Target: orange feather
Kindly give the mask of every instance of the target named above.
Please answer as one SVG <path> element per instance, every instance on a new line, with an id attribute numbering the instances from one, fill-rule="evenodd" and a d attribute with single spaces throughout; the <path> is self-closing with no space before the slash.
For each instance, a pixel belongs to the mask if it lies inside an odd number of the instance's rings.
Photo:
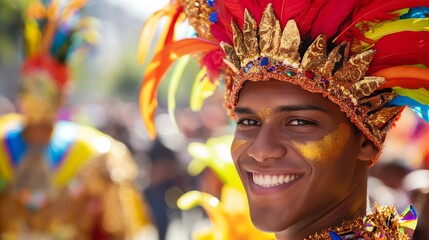
<path id="1" fill-rule="evenodd" d="M 151 15 L 145 22 L 142 28 L 139 39 L 138 56 L 138 61 L 141 65 L 144 62 L 148 54 L 149 49 L 151 44 L 155 37 L 156 30 L 159 22 L 162 17 L 167 17 L 168 19 L 164 28 L 158 40 L 158 42 L 155 48 L 155 53 L 159 52 L 159 50 L 165 45 L 165 40 L 174 27 L 175 24 L 171 25 L 172 22 L 175 15 L 183 8 L 180 4 L 176 2 L 177 3 L 170 3 L 160 10 Z"/>
<path id="2" fill-rule="evenodd" d="M 164 75 L 175 60 L 185 55 L 200 52 L 206 52 L 219 49 L 218 43 L 212 42 L 205 39 L 194 38 L 190 39 L 183 39 L 172 43 L 168 45 L 161 51 L 155 54 L 145 71 L 143 84 L 141 88 L 139 99 L 141 112 L 147 131 L 152 138 L 155 138 L 156 132 L 154 121 L 154 115 L 157 104 L 157 89 Z"/>
<path id="3" fill-rule="evenodd" d="M 386 83 L 379 87 L 379 89 L 389 88 L 396 87 L 400 87 L 413 89 L 422 88 L 429 89 L 429 69 L 420 67 L 410 66 L 405 65 L 401 66 L 396 66 L 383 69 L 370 75 L 382 77 L 386 78 Z"/>

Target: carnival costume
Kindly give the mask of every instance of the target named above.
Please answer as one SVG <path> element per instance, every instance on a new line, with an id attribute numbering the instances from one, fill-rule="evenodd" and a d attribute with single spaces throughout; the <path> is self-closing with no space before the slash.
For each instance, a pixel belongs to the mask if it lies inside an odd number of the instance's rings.
<path id="1" fill-rule="evenodd" d="M 65 91 L 68 81 L 68 62 L 72 55 L 86 50 L 88 46 L 97 40 L 97 32 L 93 25 L 95 18 L 80 18 L 80 12 L 86 1 L 53 1 L 45 6 L 41 1 L 30 5 L 25 23 L 25 32 L 27 56 L 22 68 L 23 82 L 23 91 L 21 99 L 27 112 L 0 117 L 0 239 L 130 239 L 151 223 L 146 207 L 133 183 L 138 173 L 138 168 L 125 145 L 91 127 L 84 126 L 66 121 L 56 121 L 55 116 L 60 105 L 60 97 Z M 30 123 L 40 124 L 43 120 L 54 126 L 47 143 L 30 142 L 26 140 L 25 131 Z"/>
<path id="2" fill-rule="evenodd" d="M 412 108 L 419 116 L 428 121 L 429 103 L 429 62 L 427 56 L 429 52 L 429 0 L 394 1 L 370 0 L 360 1 L 352 0 L 342 1 L 326 0 L 304 1 L 260 1 L 184 0 L 174 1 L 153 15 L 144 25 L 140 45 L 140 61 L 145 60 L 158 20 L 163 17 L 168 17 L 167 24 L 158 41 L 154 56 L 149 63 L 144 75 L 144 80 L 140 96 L 141 111 L 148 131 L 153 137 L 156 133 L 153 121 L 153 117 L 157 104 L 156 98 L 157 88 L 165 72 L 176 59 L 191 53 L 200 62 L 202 70 L 197 76 L 191 98 L 191 106 L 207 96 L 207 92 L 223 81 L 225 88 L 225 106 L 232 119 L 239 93 L 245 81 L 266 81 L 273 79 L 294 84 L 309 92 L 321 94 L 339 107 L 356 127 L 381 151 L 386 134 L 405 106 Z M 415 227 L 416 216 L 412 207 L 403 214 L 397 214 L 394 209 L 387 207 L 376 207 L 373 214 L 337 228 L 333 228 L 308 237 L 310 239 L 404 239 L 411 238 L 410 230 Z M 175 39 L 176 26 L 185 18 L 196 32 L 196 38 Z M 374 157 L 370 163 L 374 164 L 379 157 Z"/>

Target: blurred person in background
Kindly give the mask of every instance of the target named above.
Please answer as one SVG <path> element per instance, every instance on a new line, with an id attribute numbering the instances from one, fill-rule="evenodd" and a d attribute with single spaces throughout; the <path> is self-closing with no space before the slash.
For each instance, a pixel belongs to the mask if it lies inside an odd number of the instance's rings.
<path id="1" fill-rule="evenodd" d="M 402 186 L 402 182 L 404 178 L 408 173 L 412 171 L 411 167 L 404 165 L 402 160 L 392 160 L 388 161 L 381 161 L 369 169 L 368 194 L 371 202 L 376 202 L 379 204 L 392 205 L 399 209 L 403 209 L 407 207 L 411 202 L 406 190 Z"/>
<path id="2" fill-rule="evenodd" d="M 94 26 L 94 18 L 79 18 L 86 0 L 65 1 L 53 1 L 49 3 L 37 1 L 30 5 L 25 20 L 26 59 L 22 66 L 22 88 L 18 98 L 20 114 L 9 114 L 0 118 L 0 138 L 2 142 L 0 146 L 0 239 L 7 239 L 138 239 L 151 239 L 149 234 L 154 231 L 145 204 L 133 182 L 138 173 L 138 169 L 127 148 L 124 144 L 93 128 L 66 121 L 57 120 L 57 115 L 65 100 L 69 77 L 68 68 L 72 54 L 80 53 L 98 38 Z"/>
<path id="3" fill-rule="evenodd" d="M 170 222 L 180 217 L 180 211 L 175 204 L 177 200 L 183 192 L 185 187 L 185 181 L 178 157 L 177 157 L 175 152 L 166 147 L 160 140 L 154 142 L 154 143 L 147 153 L 150 164 L 147 170 L 149 175 L 149 185 L 144 190 L 144 196 L 150 208 L 152 219 L 158 230 L 159 240 L 165 240 Z"/>

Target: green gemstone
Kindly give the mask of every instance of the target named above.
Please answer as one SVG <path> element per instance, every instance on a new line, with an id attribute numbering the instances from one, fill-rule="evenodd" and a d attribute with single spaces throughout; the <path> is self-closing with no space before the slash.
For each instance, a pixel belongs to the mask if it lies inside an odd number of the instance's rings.
<path id="1" fill-rule="evenodd" d="M 286 71 L 286 74 L 291 77 L 294 77 L 294 73 L 290 72 L 291 71 Z"/>

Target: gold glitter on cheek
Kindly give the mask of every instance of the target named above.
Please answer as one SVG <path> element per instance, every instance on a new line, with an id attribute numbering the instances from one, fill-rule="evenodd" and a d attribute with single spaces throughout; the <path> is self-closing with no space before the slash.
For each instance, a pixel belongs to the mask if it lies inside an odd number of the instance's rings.
<path id="1" fill-rule="evenodd" d="M 265 124 L 269 123 L 270 118 L 272 110 L 272 109 L 266 106 L 262 106 L 258 113 L 258 116 L 262 118 Z"/>
<path id="2" fill-rule="evenodd" d="M 292 142 L 293 144 L 304 157 L 309 160 L 322 163 L 329 163 L 338 158 L 346 144 L 346 143 L 350 136 L 350 129 L 348 125 L 342 123 L 331 133 L 327 135 L 322 139 L 318 141 L 312 141 L 304 143 Z"/>
<path id="3" fill-rule="evenodd" d="M 231 152 L 235 152 L 238 148 L 247 142 L 246 140 L 234 138 L 234 139 L 231 146 Z"/>

